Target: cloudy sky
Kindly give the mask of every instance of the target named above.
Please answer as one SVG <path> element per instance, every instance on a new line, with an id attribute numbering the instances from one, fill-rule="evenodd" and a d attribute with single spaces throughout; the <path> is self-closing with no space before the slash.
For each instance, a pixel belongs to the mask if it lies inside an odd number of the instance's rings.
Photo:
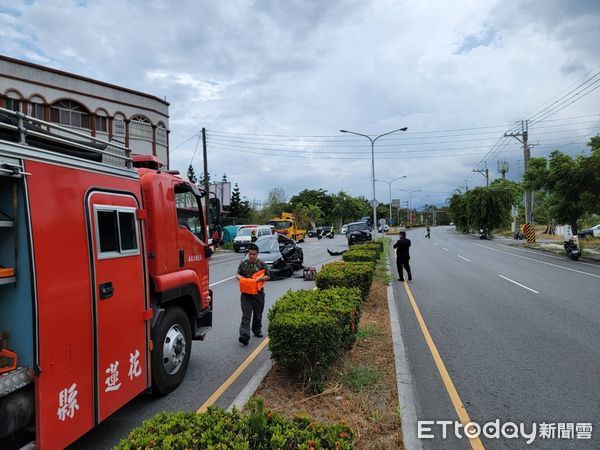
<path id="1" fill-rule="evenodd" d="M 264 200 L 270 188 L 282 186 L 288 197 L 307 187 L 371 197 L 371 147 L 367 138 L 339 133 L 341 128 L 374 136 L 405 126 L 409 129 L 378 140 L 375 146 L 375 178 L 388 181 L 406 175 L 392 184 L 392 197 L 406 199 L 408 194 L 398 189 L 422 190 L 414 194 L 426 203 L 439 203 L 460 185 L 483 185 L 486 179 L 471 170 L 488 165 L 491 178 L 498 177 L 497 160 L 509 161 L 509 178 L 520 177 L 522 153 L 515 139 L 501 137 L 518 121 L 531 118 L 530 135 L 534 157 L 557 147 L 574 154 L 583 150 L 588 139 L 600 130 L 600 85 L 600 3 L 596 0 L 406 0 L 274 0 L 206 1 L 52 0 L 36 1 L 0 0 L 0 53 L 149 93 L 170 101 L 171 165 L 185 172 L 191 160 L 197 172 L 202 168 L 201 152 L 194 153 L 200 128 L 207 128 L 210 173 L 214 179 L 226 174 L 249 199 Z M 377 199 L 388 202 L 389 185 L 377 182 Z"/>

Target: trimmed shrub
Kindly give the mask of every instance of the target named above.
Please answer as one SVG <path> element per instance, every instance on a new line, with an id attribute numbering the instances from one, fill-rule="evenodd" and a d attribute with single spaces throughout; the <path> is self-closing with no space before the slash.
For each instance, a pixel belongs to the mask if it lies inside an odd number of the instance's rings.
<path id="1" fill-rule="evenodd" d="M 359 246 L 354 246 L 345 252 L 342 256 L 343 261 L 350 262 L 374 262 L 378 260 L 379 256 L 375 249 L 367 248 L 359 248 Z"/>
<path id="2" fill-rule="evenodd" d="M 320 391 L 324 379 L 329 375 L 331 365 L 345 349 L 349 348 L 355 340 L 358 322 L 360 318 L 361 294 L 358 288 L 336 288 L 324 290 L 311 290 L 289 291 L 281 297 L 269 311 L 269 346 L 272 358 L 280 365 L 297 373 L 306 387 L 311 391 Z"/>
<path id="3" fill-rule="evenodd" d="M 374 241 L 376 242 L 370 241 L 372 242 L 367 242 L 354 247 L 352 248 L 361 248 L 375 250 L 377 253 L 377 258 L 381 257 L 380 256 L 383 251 L 383 242 L 381 241 Z"/>
<path id="4" fill-rule="evenodd" d="M 147 420 L 139 427 L 131 431 L 127 439 L 122 440 L 116 448 L 120 450 L 151 448 L 170 450 L 181 449 L 203 449 L 207 448 L 244 450 L 255 449 L 271 450 L 284 448 L 293 449 L 302 448 L 351 449 L 353 432 L 349 427 L 341 424 L 326 424 L 314 422 L 309 416 L 301 415 L 288 419 L 266 408 L 262 399 L 252 399 L 247 404 L 248 413 L 243 414 L 235 410 L 227 412 L 219 408 L 210 407 L 204 414 L 186 413 L 160 413 Z"/>
<path id="5" fill-rule="evenodd" d="M 363 301 L 365 300 L 369 292 L 372 283 L 375 266 L 374 262 L 334 262 L 323 266 L 324 267 L 317 273 L 316 282 L 316 286 L 321 289 L 326 289 L 334 287 L 359 287 Z"/>

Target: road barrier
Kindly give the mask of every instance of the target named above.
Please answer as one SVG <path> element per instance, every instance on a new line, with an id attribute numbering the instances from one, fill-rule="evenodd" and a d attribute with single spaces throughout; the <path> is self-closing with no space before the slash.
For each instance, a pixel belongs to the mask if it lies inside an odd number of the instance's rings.
<path id="1" fill-rule="evenodd" d="M 536 242 L 536 235 L 535 226 L 532 224 L 527 223 L 529 224 L 525 224 L 525 233 L 527 241 L 527 243 L 531 244 Z"/>

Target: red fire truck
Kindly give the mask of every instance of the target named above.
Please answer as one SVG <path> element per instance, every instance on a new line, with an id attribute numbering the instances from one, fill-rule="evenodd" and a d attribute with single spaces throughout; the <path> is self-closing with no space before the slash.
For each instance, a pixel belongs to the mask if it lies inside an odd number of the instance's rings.
<path id="1" fill-rule="evenodd" d="M 35 430 L 34 445 L 44 450 L 64 448 L 142 392 L 150 390 L 163 396 L 179 386 L 188 368 L 192 340 L 202 340 L 212 324 L 212 293 L 209 289 L 208 260 L 211 254 L 201 202 L 202 192 L 172 171 L 164 170 L 155 156 L 130 155 L 128 148 L 0 108 L 0 447 L 22 429 Z"/>

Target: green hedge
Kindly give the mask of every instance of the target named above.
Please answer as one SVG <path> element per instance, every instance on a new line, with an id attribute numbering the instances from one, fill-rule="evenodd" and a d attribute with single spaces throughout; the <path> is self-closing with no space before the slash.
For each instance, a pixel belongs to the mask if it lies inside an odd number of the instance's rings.
<path id="1" fill-rule="evenodd" d="M 373 278 L 373 273 L 375 269 L 375 264 L 371 262 L 334 262 L 326 265 L 317 273 L 316 282 L 316 286 L 321 289 L 326 289 L 334 287 L 358 287 L 361 292 L 362 299 L 365 300 L 369 292 Z"/>
<path id="2" fill-rule="evenodd" d="M 250 400 L 247 405 L 248 413 L 243 414 L 235 410 L 228 412 L 221 409 L 212 407 L 202 414 L 180 412 L 176 413 L 160 413 L 147 420 L 140 426 L 130 432 L 128 438 L 121 441 L 116 448 L 120 450 L 141 449 L 181 450 L 188 449 L 208 449 L 222 450 L 231 449 L 240 450 L 261 449 L 265 450 L 322 448 L 323 449 L 351 449 L 353 432 L 347 426 L 339 424 L 325 424 L 314 422 L 309 416 L 301 415 L 288 419 L 266 408 L 262 399 Z"/>
<path id="3" fill-rule="evenodd" d="M 378 259 L 384 249 L 382 241 L 370 241 L 372 242 L 367 242 L 353 247 L 353 249 L 356 248 L 360 248 L 376 250 L 377 254 Z"/>
<path id="4" fill-rule="evenodd" d="M 311 290 L 289 291 L 281 297 L 269 311 L 269 346 L 273 360 L 282 366 L 297 373 L 306 387 L 311 391 L 320 391 L 323 381 L 330 373 L 331 365 L 345 349 L 350 348 L 354 341 L 360 317 L 361 295 L 359 288 L 334 288 L 323 290 Z"/>
<path id="5" fill-rule="evenodd" d="M 378 260 L 379 256 L 377 252 L 374 248 L 361 248 L 358 245 L 351 248 L 345 252 L 342 256 L 343 261 L 350 262 L 374 262 Z"/>

